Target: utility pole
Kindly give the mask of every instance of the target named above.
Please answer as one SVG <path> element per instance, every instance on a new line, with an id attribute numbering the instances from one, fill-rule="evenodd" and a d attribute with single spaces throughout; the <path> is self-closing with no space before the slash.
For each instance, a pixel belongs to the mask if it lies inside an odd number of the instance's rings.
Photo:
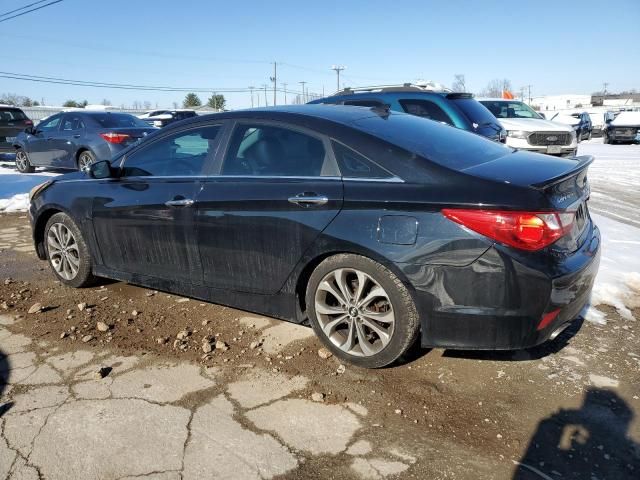
<path id="1" fill-rule="evenodd" d="M 265 106 L 268 106 L 267 89 L 268 86 L 265 84 L 262 85 L 262 86 L 264 90 Z"/>
<path id="2" fill-rule="evenodd" d="M 247 88 L 249 88 L 251 96 L 251 107 L 254 108 L 254 100 L 253 91 L 255 87 L 254 86 L 250 86 Z"/>
<path id="3" fill-rule="evenodd" d="M 274 74 L 270 79 L 273 83 L 273 105 L 275 106 L 277 102 L 276 92 L 277 88 L 277 62 L 273 62 L 274 70 Z"/>
<path id="4" fill-rule="evenodd" d="M 526 88 L 528 91 L 528 103 L 530 106 L 531 102 L 531 89 L 532 85 L 527 85 L 522 89 Z"/>
<path id="5" fill-rule="evenodd" d="M 346 67 L 341 65 L 332 65 L 331 69 L 335 71 L 337 75 L 337 91 L 340 91 L 340 72 L 346 69 Z"/>
<path id="6" fill-rule="evenodd" d="M 301 81 L 297 83 L 300 83 L 302 86 L 302 103 L 306 103 L 305 86 L 306 83 L 309 83 L 305 81 Z"/>
<path id="7" fill-rule="evenodd" d="M 284 95 L 284 103 L 286 106 L 287 102 L 287 93 L 286 86 L 287 88 L 287 83 L 282 83 Z"/>
<path id="8" fill-rule="evenodd" d="M 606 97 L 607 93 L 607 88 L 609 84 L 608 82 L 603 82 L 603 97 Z"/>
<path id="9" fill-rule="evenodd" d="M 524 93 L 525 87 L 521 87 L 520 90 L 520 96 L 521 101 L 524 101 Z"/>

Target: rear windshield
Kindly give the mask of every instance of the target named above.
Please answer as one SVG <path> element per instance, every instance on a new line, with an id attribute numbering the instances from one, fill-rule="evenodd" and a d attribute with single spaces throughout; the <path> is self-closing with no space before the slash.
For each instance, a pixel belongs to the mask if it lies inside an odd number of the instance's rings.
<path id="1" fill-rule="evenodd" d="M 24 120 L 27 118 L 22 111 L 18 109 L 14 109 L 0 108 L 0 122 L 4 122 L 19 121 Z"/>
<path id="2" fill-rule="evenodd" d="M 497 124 L 498 122 L 494 116 L 488 109 L 475 99 L 469 98 L 461 98 L 452 100 L 455 105 L 461 110 L 471 123 L 474 123 L 480 126 L 491 124 Z"/>
<path id="3" fill-rule="evenodd" d="M 91 115 L 91 118 L 104 128 L 116 128 L 139 127 L 149 128 L 149 124 L 132 115 L 120 113 L 105 113 L 103 114 L 99 114 Z"/>
<path id="4" fill-rule="evenodd" d="M 392 113 L 386 116 L 377 115 L 356 120 L 351 125 L 365 132 L 381 138 L 395 145 L 439 164 L 453 169 L 460 170 L 488 162 L 512 152 L 513 150 L 501 144 L 487 139 L 481 136 L 452 127 L 437 122 L 412 115 Z"/>

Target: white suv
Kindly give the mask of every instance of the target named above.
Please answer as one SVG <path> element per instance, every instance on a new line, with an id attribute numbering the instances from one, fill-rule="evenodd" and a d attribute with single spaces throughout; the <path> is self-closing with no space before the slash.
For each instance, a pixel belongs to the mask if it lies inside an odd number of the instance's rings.
<path id="1" fill-rule="evenodd" d="M 502 99 L 478 99 L 500 122 L 507 131 L 506 145 L 514 148 L 552 155 L 567 156 L 575 156 L 577 149 L 577 143 L 575 131 L 571 126 L 553 122 L 546 120 L 522 101 Z"/>

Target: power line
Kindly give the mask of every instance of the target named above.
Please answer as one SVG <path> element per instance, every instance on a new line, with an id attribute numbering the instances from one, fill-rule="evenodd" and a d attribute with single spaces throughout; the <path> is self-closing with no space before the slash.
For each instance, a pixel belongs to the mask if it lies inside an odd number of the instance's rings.
<path id="1" fill-rule="evenodd" d="M 0 23 L 7 21 L 14 18 L 19 17 L 28 13 L 33 12 L 58 3 L 62 2 L 64 0 L 55 0 L 51 2 L 40 6 L 17 14 L 6 18 L 0 19 Z"/>
<path id="2" fill-rule="evenodd" d="M 46 2 L 48 0 L 40 0 L 38 1 L 37 1 L 19 8 L 0 14 L 0 17 L 3 17 L 19 11 L 30 7 L 39 4 Z"/>
<path id="3" fill-rule="evenodd" d="M 0 78 L 4 78 L 34 82 L 39 83 L 46 83 L 89 87 L 100 88 L 107 88 L 127 90 L 179 92 L 208 93 L 212 91 L 227 93 L 241 93 L 253 91 L 255 87 L 184 87 L 162 86 L 143 85 L 101 82 L 68 79 L 58 77 L 40 76 L 0 71 Z M 289 89 L 288 92 L 293 93 L 300 93 Z M 276 87 L 276 91 L 283 91 L 283 90 Z"/>

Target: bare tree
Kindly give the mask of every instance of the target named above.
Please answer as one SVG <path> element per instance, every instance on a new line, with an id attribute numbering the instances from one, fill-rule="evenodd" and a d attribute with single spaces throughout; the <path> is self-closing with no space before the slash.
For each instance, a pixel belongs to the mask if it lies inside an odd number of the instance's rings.
<path id="1" fill-rule="evenodd" d="M 105 98 L 105 99 L 102 100 L 102 105 L 105 106 L 110 106 L 112 105 L 111 101 Z"/>
<path id="2" fill-rule="evenodd" d="M 482 91 L 481 89 L 480 95 L 484 97 L 491 97 L 500 98 L 503 96 L 503 92 L 506 91 L 512 92 L 513 90 L 510 80 L 506 79 L 492 79 Z"/>
<path id="3" fill-rule="evenodd" d="M 151 102 L 149 101 L 144 101 L 143 106 L 145 110 L 150 110 L 152 106 Z"/>
<path id="4" fill-rule="evenodd" d="M 463 74 L 455 74 L 454 77 L 454 81 L 451 88 L 455 92 L 466 92 L 466 86 L 465 75 Z"/>

